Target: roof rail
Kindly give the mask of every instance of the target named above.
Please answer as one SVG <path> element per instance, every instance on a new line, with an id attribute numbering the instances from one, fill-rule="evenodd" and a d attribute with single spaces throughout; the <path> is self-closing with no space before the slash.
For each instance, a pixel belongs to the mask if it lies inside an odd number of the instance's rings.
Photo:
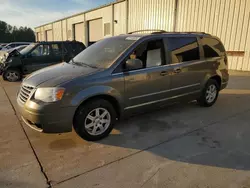
<path id="1" fill-rule="evenodd" d="M 184 32 L 174 32 L 172 33 L 186 34 L 198 34 L 209 35 L 211 35 L 205 32 L 189 31 L 188 32 L 182 31 Z"/>
<path id="2" fill-rule="evenodd" d="M 151 31 L 152 34 L 157 33 L 168 33 L 164 30 L 152 29 L 144 29 L 146 30 L 141 30 L 130 32 L 127 34 L 132 34 L 136 33 L 143 32 Z"/>

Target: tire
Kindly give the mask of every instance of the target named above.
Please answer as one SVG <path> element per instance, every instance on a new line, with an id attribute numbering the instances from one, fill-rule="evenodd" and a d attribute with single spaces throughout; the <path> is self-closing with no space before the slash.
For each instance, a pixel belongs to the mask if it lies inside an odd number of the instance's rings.
<path id="1" fill-rule="evenodd" d="M 19 70 L 15 69 L 7 69 L 3 74 L 3 79 L 6 80 L 10 82 L 16 82 L 21 80 L 22 76 L 21 72 Z"/>
<path id="2" fill-rule="evenodd" d="M 199 104 L 200 105 L 204 107 L 210 107 L 214 105 L 217 100 L 219 93 L 219 86 L 217 82 L 215 81 L 217 80 L 210 79 L 206 84 L 206 85 L 202 92 L 200 97 L 197 101 Z"/>
<path id="3" fill-rule="evenodd" d="M 105 100 L 101 99 L 96 99 L 98 100 L 93 100 L 89 102 L 82 106 L 80 106 L 76 113 L 73 125 L 76 132 L 79 136 L 86 140 L 91 141 L 95 141 L 100 140 L 108 136 L 112 130 L 116 121 L 116 112 L 112 104 L 109 102 Z M 98 117 L 97 111 L 99 111 L 99 115 Z M 105 115 L 103 118 L 101 116 Z"/>

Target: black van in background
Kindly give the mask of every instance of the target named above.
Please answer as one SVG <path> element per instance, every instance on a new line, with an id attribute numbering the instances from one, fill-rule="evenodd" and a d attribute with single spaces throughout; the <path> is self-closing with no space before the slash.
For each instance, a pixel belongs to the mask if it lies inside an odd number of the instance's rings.
<path id="1" fill-rule="evenodd" d="M 80 42 L 76 41 L 55 41 L 51 42 L 43 42 L 33 43 L 28 46 L 19 52 L 17 51 L 13 53 L 6 58 L 5 62 L 0 63 L 0 74 L 2 74 L 4 80 L 9 80 L 7 81 L 13 82 L 21 80 L 23 75 L 29 74 L 42 68 L 53 65 L 63 62 L 68 62 L 74 57 L 86 48 L 84 44 Z"/>

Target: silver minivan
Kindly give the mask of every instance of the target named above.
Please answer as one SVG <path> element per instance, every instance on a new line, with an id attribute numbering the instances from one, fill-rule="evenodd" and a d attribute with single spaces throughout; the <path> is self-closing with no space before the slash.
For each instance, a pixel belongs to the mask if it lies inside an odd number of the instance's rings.
<path id="1" fill-rule="evenodd" d="M 59 133 L 72 131 L 72 126 L 80 136 L 87 140 L 98 140 L 108 136 L 116 122 L 124 117 L 135 113 L 184 100 L 190 101 L 195 100 L 202 106 L 208 107 L 213 105 L 216 102 L 219 92 L 227 86 L 229 78 L 227 56 L 223 45 L 218 38 L 205 33 L 170 33 L 162 31 L 158 31 L 148 34 L 140 34 L 132 33 L 104 39 L 92 45 L 75 57 L 68 63 L 63 63 L 40 70 L 32 74 L 23 80 L 17 99 L 23 121 L 34 130 L 46 133 Z"/>

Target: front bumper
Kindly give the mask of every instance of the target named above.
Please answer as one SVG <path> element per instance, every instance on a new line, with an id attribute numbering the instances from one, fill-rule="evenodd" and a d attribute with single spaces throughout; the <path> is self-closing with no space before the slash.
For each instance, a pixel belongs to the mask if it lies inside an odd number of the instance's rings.
<path id="1" fill-rule="evenodd" d="M 73 119 L 76 108 L 74 107 L 58 107 L 56 103 L 44 106 L 36 103 L 32 101 L 28 101 L 24 104 L 17 99 L 18 106 L 22 119 L 26 125 L 27 125 L 34 130 L 45 133 L 61 133 L 70 132 L 72 131 L 72 127 Z"/>
<path id="2" fill-rule="evenodd" d="M 228 85 L 228 81 L 224 82 L 221 84 L 221 90 L 225 89 Z"/>
<path id="3" fill-rule="evenodd" d="M 5 67 L 5 64 L 4 63 L 0 63 L 0 75 L 2 75 L 4 71 Z"/>

